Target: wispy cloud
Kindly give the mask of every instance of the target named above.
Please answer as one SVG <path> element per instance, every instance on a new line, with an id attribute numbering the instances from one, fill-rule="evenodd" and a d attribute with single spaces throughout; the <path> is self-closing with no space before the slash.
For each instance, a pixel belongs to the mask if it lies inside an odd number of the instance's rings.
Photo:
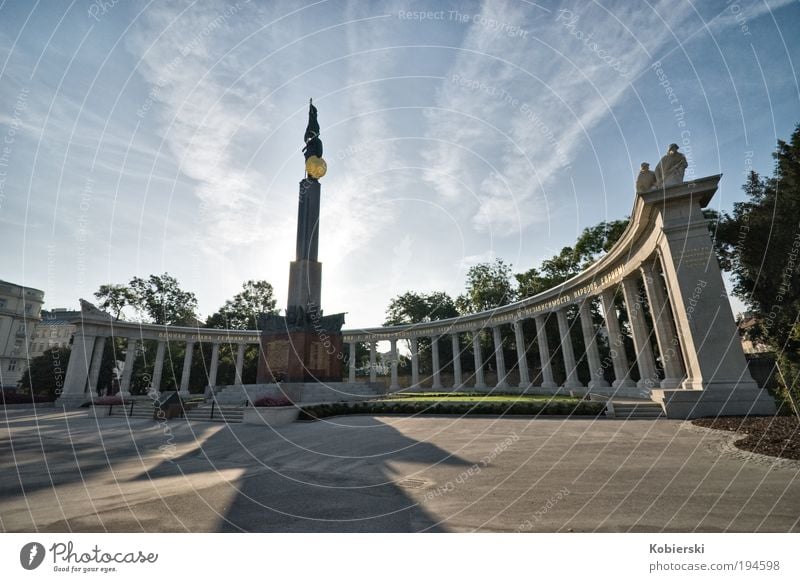
<path id="1" fill-rule="evenodd" d="M 625 97 L 632 79 L 651 64 L 652 55 L 672 37 L 665 24 L 675 31 L 689 15 L 690 7 L 665 1 L 648 8 L 636 4 L 636 11 L 622 3 L 606 9 L 581 3 L 567 4 L 552 10 L 523 8 L 517 3 L 485 2 L 438 94 L 439 109 L 430 114 L 430 136 L 456 144 L 441 143 L 430 150 L 431 169 L 425 176 L 444 197 L 453 198 L 461 192 L 446 175 L 459 175 L 468 182 L 478 197 L 472 225 L 479 231 L 490 231 L 501 235 L 515 233 L 547 217 L 546 207 L 558 206 L 558 193 L 551 190 L 558 176 L 574 171 L 571 161 L 579 148 L 592 149 L 589 130 L 615 114 L 614 108 Z M 525 37 L 504 35 L 481 22 L 505 21 L 530 32 Z M 495 161 L 489 168 L 484 160 Z"/>

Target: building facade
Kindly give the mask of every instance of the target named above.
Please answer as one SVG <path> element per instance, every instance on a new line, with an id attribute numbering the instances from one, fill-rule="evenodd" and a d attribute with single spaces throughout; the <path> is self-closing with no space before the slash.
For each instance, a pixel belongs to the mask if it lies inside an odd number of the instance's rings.
<path id="1" fill-rule="evenodd" d="M 80 317 L 80 312 L 75 310 L 69 310 L 65 308 L 58 308 L 51 310 L 42 310 L 41 319 L 35 326 L 29 350 L 29 357 L 33 358 L 41 355 L 48 350 L 55 347 L 64 348 L 70 346 L 70 340 L 77 327 L 70 321 Z"/>
<path id="2" fill-rule="evenodd" d="M 15 388 L 27 366 L 30 344 L 37 324 L 41 318 L 41 308 L 44 302 L 44 292 L 40 290 L 31 288 L 0 280 L 0 388 L 5 389 Z"/>

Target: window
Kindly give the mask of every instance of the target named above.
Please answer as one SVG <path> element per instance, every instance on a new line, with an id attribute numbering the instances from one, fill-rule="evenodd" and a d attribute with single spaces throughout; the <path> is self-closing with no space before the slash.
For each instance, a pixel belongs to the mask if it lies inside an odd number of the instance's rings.
<path id="1" fill-rule="evenodd" d="M 16 371 L 17 367 L 17 360 L 15 359 L 10 359 L 8 367 L 8 371 L 11 372 Z"/>
<path id="2" fill-rule="evenodd" d="M 58 330 L 56 329 L 52 329 L 50 332 L 50 337 L 53 338 L 57 337 Z"/>
<path id="3" fill-rule="evenodd" d="M 0 309 L 5 309 L 6 307 L 6 299 L 2 298 L 0 298 Z"/>

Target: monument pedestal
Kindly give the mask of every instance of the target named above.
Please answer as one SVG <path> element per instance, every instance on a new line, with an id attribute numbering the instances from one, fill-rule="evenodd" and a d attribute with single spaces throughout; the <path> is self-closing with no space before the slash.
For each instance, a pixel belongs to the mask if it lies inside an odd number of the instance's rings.
<path id="1" fill-rule="evenodd" d="M 274 315 L 262 316 L 261 352 L 257 372 L 257 383 L 290 382 L 342 382 L 344 355 L 342 349 L 341 327 L 344 321 L 344 313 L 323 317 L 308 316 L 305 320 L 299 321 L 290 315 L 286 317 Z"/>

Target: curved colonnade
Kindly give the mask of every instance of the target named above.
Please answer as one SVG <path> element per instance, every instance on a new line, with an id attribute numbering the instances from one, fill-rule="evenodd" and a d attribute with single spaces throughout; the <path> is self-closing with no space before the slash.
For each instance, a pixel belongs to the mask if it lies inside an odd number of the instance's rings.
<path id="1" fill-rule="evenodd" d="M 609 396 L 645 397 L 661 403 L 668 417 L 683 418 L 722 414 L 769 414 L 775 411 L 773 399 L 757 386 L 749 373 L 702 209 L 707 206 L 717 189 L 721 176 L 717 175 L 637 195 L 627 229 L 609 252 L 577 276 L 540 294 L 488 311 L 430 323 L 342 331 L 344 342 L 349 344 L 349 382 L 355 382 L 355 351 L 358 341 L 370 345 L 370 381 L 376 381 L 376 342 L 388 341 L 392 347 L 390 391 L 399 389 L 397 341 L 408 340 L 411 347 L 411 386 L 419 388 L 419 337 L 431 338 L 431 389 L 442 390 L 441 373 L 444 364 L 453 368 L 453 389 L 526 391 L 551 394 L 563 391 L 589 392 Z M 128 397 L 137 341 L 158 340 L 151 386 L 159 387 L 167 341 L 187 342 L 179 392 L 187 396 L 194 343 L 201 342 L 213 345 L 207 384 L 215 386 L 220 345 L 236 345 L 236 384 L 240 384 L 245 346 L 259 343 L 260 332 L 188 328 L 120 322 L 85 304 L 73 341 L 73 347 L 60 400 L 65 405 L 79 404 L 96 388 L 106 337 L 128 337 L 128 347 L 119 392 Z M 440 362 L 439 344 L 450 341 L 455 355 L 461 353 L 461 334 L 471 335 L 475 369 L 473 386 L 465 387 L 459 356 L 451 362 Z M 522 326 L 525 319 L 534 319 L 541 366 L 538 385 L 532 385 Z M 553 351 L 544 328 L 548 317 L 556 316 L 566 380 L 559 387 L 553 376 Z M 501 336 L 508 325 L 513 329 L 517 354 L 518 386 L 510 387 Z M 485 385 L 481 333 L 492 333 L 497 381 L 494 387 Z M 636 357 L 628 362 L 615 296 L 622 293 Z M 576 308 L 585 353 L 575 354 L 567 311 Z M 585 356 L 591 378 L 585 387 L 578 377 L 578 360 Z M 609 339 L 609 357 L 601 361 L 597 338 L 601 332 Z M 603 313 L 602 332 L 596 328 L 591 315 L 595 306 Z M 613 369 L 613 381 L 608 383 L 606 368 Z M 645 291 L 646 303 L 640 295 L 640 281 Z"/>

